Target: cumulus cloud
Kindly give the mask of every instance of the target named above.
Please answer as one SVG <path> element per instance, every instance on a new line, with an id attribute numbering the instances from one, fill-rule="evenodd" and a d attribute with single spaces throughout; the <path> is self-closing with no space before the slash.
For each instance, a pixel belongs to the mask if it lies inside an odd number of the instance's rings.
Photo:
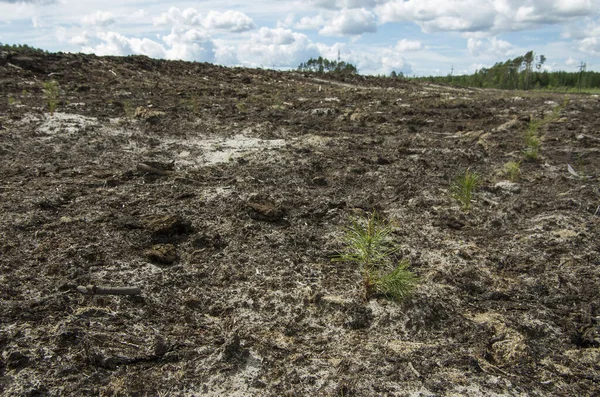
<path id="1" fill-rule="evenodd" d="M 574 66 L 579 63 L 577 61 L 571 57 L 570 57 L 565 61 L 565 65 L 570 66 Z"/>
<path id="2" fill-rule="evenodd" d="M 320 8 L 328 9 L 333 10 L 341 9 L 364 8 L 370 9 L 374 7 L 377 3 L 382 1 L 374 0 L 304 0 L 303 2 L 314 6 Z"/>
<path id="3" fill-rule="evenodd" d="M 256 27 L 252 19 L 243 13 L 236 11 L 229 10 L 222 13 L 217 11 L 209 11 L 207 15 L 203 16 L 200 12 L 192 8 L 188 8 L 183 11 L 175 7 L 171 7 L 168 12 L 162 14 L 158 17 L 153 18 L 153 22 L 155 26 L 163 26 L 167 25 L 189 27 L 200 27 L 210 30 L 219 30 L 233 32 L 242 32 L 251 30 Z"/>
<path id="4" fill-rule="evenodd" d="M 561 23 L 577 17 L 590 15 L 600 10 L 600 2 L 596 0 L 530 0 L 525 3 L 515 0 L 391 0 L 375 7 L 375 12 L 379 17 L 382 23 L 390 22 L 411 21 L 417 23 L 424 32 L 454 31 L 461 32 L 485 32 L 493 34 L 518 30 L 530 29 L 547 24 Z"/>
<path id="5" fill-rule="evenodd" d="M 337 15 L 327 22 L 325 26 L 319 31 L 320 34 L 330 36 L 358 35 L 365 33 L 371 33 L 376 32 L 377 26 L 375 16 L 371 11 L 362 8 L 360 9 L 347 9 L 340 11 Z"/>
<path id="6" fill-rule="evenodd" d="M 400 40 L 399 40 L 395 47 L 396 51 L 401 52 L 416 51 L 422 49 L 422 43 L 419 41 L 415 41 L 404 39 Z"/>
<path id="7" fill-rule="evenodd" d="M 210 11 L 207 15 L 203 22 L 204 27 L 207 29 L 214 29 L 225 30 L 233 32 L 241 32 L 251 30 L 255 28 L 253 20 L 243 13 L 236 11 L 229 10 L 223 13 L 215 11 Z"/>
<path id="8" fill-rule="evenodd" d="M 72 37 L 68 40 L 69 43 L 80 46 L 88 45 L 89 44 L 92 37 L 91 36 L 88 32 L 85 31 L 80 34 Z"/>
<path id="9" fill-rule="evenodd" d="M 400 54 L 396 51 L 388 48 L 385 49 L 373 50 L 366 52 L 352 52 L 344 57 L 346 61 L 355 64 L 361 74 L 383 74 L 388 75 L 393 71 L 407 75 L 413 74 L 412 65 Z"/>
<path id="10" fill-rule="evenodd" d="M 467 43 L 467 47 L 471 54 L 475 56 L 487 55 L 491 55 L 499 57 L 504 57 L 512 55 L 513 51 L 513 45 L 509 42 L 492 37 L 492 38 L 481 40 L 482 39 L 469 38 Z"/>
<path id="11" fill-rule="evenodd" d="M 239 44 L 237 57 L 243 65 L 252 67 L 263 66 L 288 67 L 295 68 L 301 63 L 313 57 L 318 57 L 319 53 L 316 45 L 305 35 L 288 29 L 280 28 L 272 28 L 262 27 L 256 32 L 251 34 L 250 39 Z"/>
<path id="12" fill-rule="evenodd" d="M 188 8 L 182 11 L 176 7 L 171 7 L 167 12 L 162 14 L 158 17 L 153 18 L 153 22 L 155 26 L 173 25 L 196 26 L 202 26 L 202 16 L 197 10 L 192 8 Z"/>
<path id="13" fill-rule="evenodd" d="M 593 37 L 588 37 L 580 41 L 579 42 L 579 51 L 592 55 L 600 55 L 600 38 L 595 36 Z"/>
<path id="14" fill-rule="evenodd" d="M 320 14 L 315 16 L 309 17 L 303 17 L 295 24 L 295 28 L 305 30 L 314 30 L 322 28 L 326 23 L 326 21 L 323 16 Z"/>
<path id="15" fill-rule="evenodd" d="M 104 11 L 98 11 L 95 13 L 87 15 L 82 18 L 81 22 L 83 26 L 89 26 L 106 27 L 111 25 L 115 23 L 115 19 L 112 13 Z"/>
<path id="16" fill-rule="evenodd" d="M 120 56 L 131 55 L 145 55 L 155 58 L 178 59 L 190 61 L 197 61 L 214 62 L 215 58 L 215 46 L 210 36 L 204 31 L 195 28 L 184 30 L 173 28 L 170 34 L 160 37 L 164 45 L 158 42 L 147 38 L 143 38 L 127 37 L 115 32 L 101 32 L 97 33 L 96 38 L 101 42 L 93 46 L 86 46 L 81 50 L 84 52 L 94 53 L 98 55 L 116 55 Z"/>
<path id="17" fill-rule="evenodd" d="M 0 3 L 4 2 L 5 3 L 12 3 L 10 4 L 19 3 L 36 4 L 45 5 L 50 4 L 54 4 L 59 2 L 59 0 L 0 0 Z"/>

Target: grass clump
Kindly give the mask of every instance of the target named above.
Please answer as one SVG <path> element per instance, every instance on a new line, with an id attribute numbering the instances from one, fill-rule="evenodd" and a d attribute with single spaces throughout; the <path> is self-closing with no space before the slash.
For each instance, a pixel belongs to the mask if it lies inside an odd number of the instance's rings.
<path id="1" fill-rule="evenodd" d="M 506 163 L 503 168 L 503 173 L 508 177 L 510 181 L 514 182 L 518 180 L 521 174 L 520 166 L 520 162 L 511 161 Z"/>
<path id="2" fill-rule="evenodd" d="M 374 294 L 381 294 L 395 301 L 400 301 L 412 293 L 418 282 L 417 277 L 408 268 L 409 262 L 405 259 L 395 264 L 392 255 L 398 250 L 390 241 L 390 235 L 393 229 L 390 223 L 381 219 L 375 211 L 369 216 L 363 219 L 353 219 L 351 226 L 347 228 L 343 240 L 346 249 L 331 260 L 336 261 L 353 262 L 362 266 L 365 300 Z"/>
<path id="3" fill-rule="evenodd" d="M 478 173 L 471 171 L 468 167 L 465 172 L 456 177 L 450 188 L 450 195 L 461 204 L 463 210 L 469 210 L 471 206 L 471 202 L 475 191 L 479 184 L 480 178 Z"/>
<path id="4" fill-rule="evenodd" d="M 58 101 L 59 93 L 60 89 L 59 84 L 56 80 L 50 80 L 50 81 L 43 83 L 43 90 L 46 102 L 51 115 L 53 114 L 56 109 L 58 105 Z"/>

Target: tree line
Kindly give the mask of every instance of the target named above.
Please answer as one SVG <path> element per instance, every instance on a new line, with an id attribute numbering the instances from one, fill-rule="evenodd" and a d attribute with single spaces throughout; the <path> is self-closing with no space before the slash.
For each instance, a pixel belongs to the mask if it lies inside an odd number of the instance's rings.
<path id="1" fill-rule="evenodd" d="M 306 62 L 301 63 L 298 67 L 296 71 L 303 72 L 329 73 L 340 74 L 357 74 L 358 72 L 357 68 L 352 64 L 341 61 L 330 60 L 320 56 L 317 58 L 311 58 Z"/>
<path id="2" fill-rule="evenodd" d="M 506 89 L 556 89 L 579 88 L 585 89 L 600 88 L 600 73 L 582 70 L 578 72 L 569 72 L 561 71 L 551 72 L 542 69 L 547 57 L 543 55 L 536 55 L 532 50 L 523 55 L 503 62 L 498 62 L 489 68 L 481 68 L 471 75 L 456 75 L 419 77 L 414 80 L 452 84 L 471 87 Z"/>

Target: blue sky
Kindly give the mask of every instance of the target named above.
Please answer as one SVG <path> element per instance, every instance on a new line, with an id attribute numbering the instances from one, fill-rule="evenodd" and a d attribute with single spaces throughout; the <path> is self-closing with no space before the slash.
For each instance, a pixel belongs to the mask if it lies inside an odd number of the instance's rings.
<path id="1" fill-rule="evenodd" d="M 389 74 L 392 70 L 410 75 L 439 75 L 468 73 L 532 50 L 547 57 L 545 69 L 575 71 L 581 62 L 585 62 L 588 70 L 600 71 L 600 0 L 331 0 L 217 1 L 102 0 L 81 1 L 63 0 L 0 0 L 0 42 L 10 44 L 21 43 L 53 51 L 83 52 L 101 55 L 119 55 L 142 54 L 157 58 L 205 61 L 231 66 L 294 68 L 311 57 L 323 56 L 334 60 L 339 52 L 343 60 L 356 64 L 362 74 Z"/>

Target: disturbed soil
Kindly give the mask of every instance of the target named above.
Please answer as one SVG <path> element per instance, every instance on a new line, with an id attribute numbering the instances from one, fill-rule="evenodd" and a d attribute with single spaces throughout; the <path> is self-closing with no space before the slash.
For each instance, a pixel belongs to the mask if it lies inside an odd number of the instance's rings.
<path id="1" fill-rule="evenodd" d="M 0 395 L 9 396 L 591 396 L 600 394 L 600 98 L 588 95 L 476 90 L 360 76 L 342 78 L 129 57 L 124 58 L 66 54 L 37 55 L 0 53 Z M 379 295 L 364 299 L 361 269 L 356 264 L 330 261 L 343 246 L 344 227 L 374 210 L 392 223 L 397 260 L 407 259 L 420 282 L 412 296 L 398 303 Z M 470 210 L 464 211 L 448 192 L 451 181 L 468 167 L 482 177 Z M 539 129 L 542 140 L 538 160 L 524 161 L 524 135 L 530 121 L 546 120 Z M 140 295 L 84 294 L 86 287 L 139 287 Z M 56 112 L 50 112 L 42 84 L 54 78 L 59 84 Z M 510 183 L 502 168 L 509 161 L 521 161 L 520 176 Z"/>

